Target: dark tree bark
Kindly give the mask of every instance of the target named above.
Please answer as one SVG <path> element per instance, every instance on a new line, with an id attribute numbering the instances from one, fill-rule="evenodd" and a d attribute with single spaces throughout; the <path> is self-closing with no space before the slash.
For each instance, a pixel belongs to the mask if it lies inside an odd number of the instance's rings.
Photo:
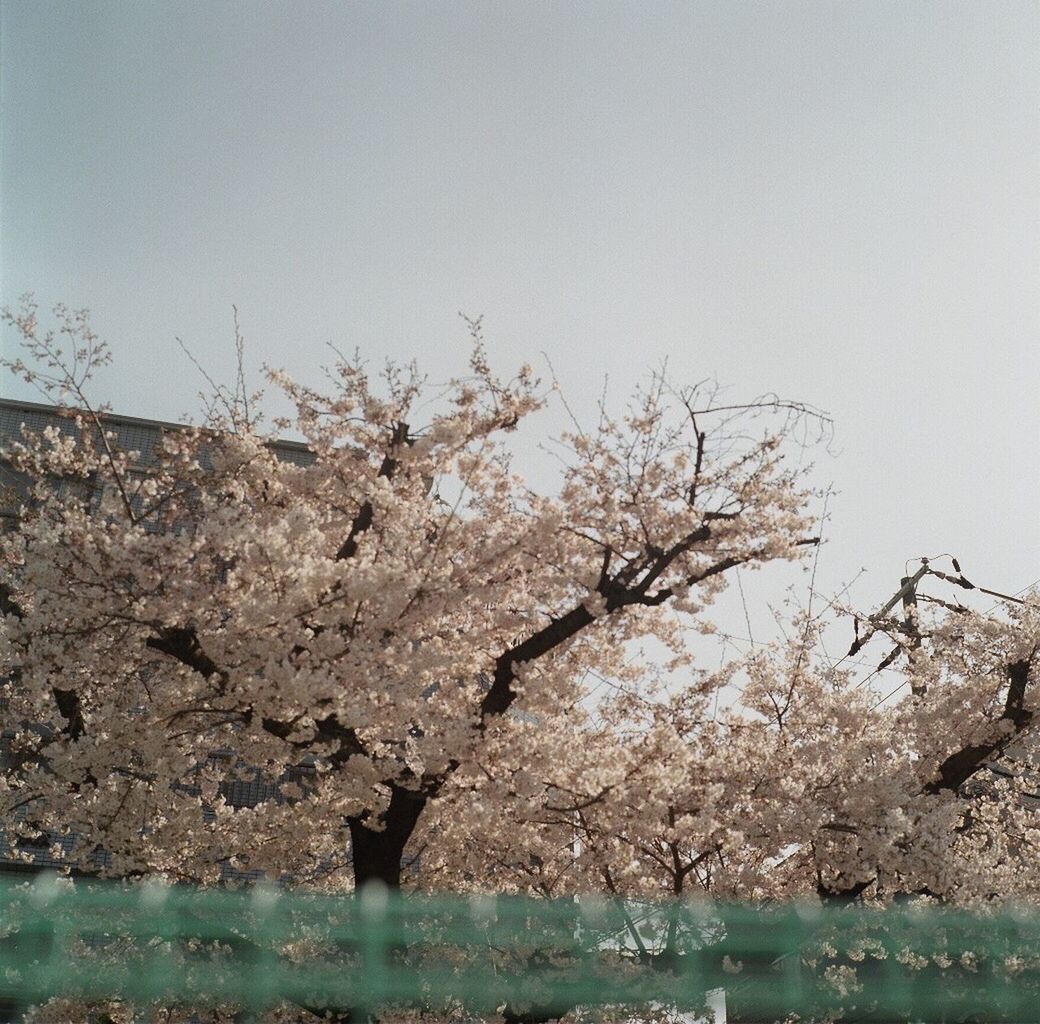
<path id="1" fill-rule="evenodd" d="M 422 793 L 391 783 L 392 796 L 389 806 L 378 821 L 353 817 L 348 822 L 351 839 L 355 886 L 360 887 L 369 882 L 376 881 L 394 889 L 400 888 L 406 846 L 429 799 Z"/>

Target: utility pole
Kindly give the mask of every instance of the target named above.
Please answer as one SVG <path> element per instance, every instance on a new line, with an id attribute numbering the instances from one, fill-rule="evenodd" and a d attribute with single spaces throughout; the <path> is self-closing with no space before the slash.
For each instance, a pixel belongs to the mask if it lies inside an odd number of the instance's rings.
<path id="1" fill-rule="evenodd" d="M 856 636 L 846 657 L 856 654 L 877 631 L 881 622 L 901 602 L 904 614 L 903 628 L 909 639 L 908 647 L 898 646 L 878 665 L 878 670 L 888 666 L 897 656 L 900 650 L 906 650 L 909 661 L 913 663 L 913 651 L 920 646 L 921 640 L 916 621 L 917 596 L 916 589 L 921 580 L 932 571 L 927 558 L 922 558 L 920 567 L 915 574 L 901 578 L 899 590 L 877 611 L 870 616 L 868 620 L 872 627 L 864 636 L 860 637 L 857 626 Z M 925 692 L 925 687 L 911 683 L 911 689 L 914 694 L 920 696 Z"/>
<path id="2" fill-rule="evenodd" d="M 920 647 L 921 639 L 917 621 L 917 601 L 916 588 L 917 582 L 928 570 L 928 561 L 922 558 L 923 566 L 914 577 L 902 577 L 901 582 L 902 603 L 904 615 L 903 624 L 909 640 L 909 645 L 906 649 L 909 666 L 913 668 L 914 652 Z M 918 681 L 911 680 L 911 693 L 916 696 L 923 696 L 926 690 L 926 686 Z"/>
<path id="3" fill-rule="evenodd" d="M 922 566 L 912 577 L 902 577 L 900 588 L 896 593 L 885 605 L 869 618 L 872 623 L 884 618 L 901 600 L 906 608 L 910 605 L 916 606 L 916 588 L 921 579 L 931 571 L 927 559 L 921 558 Z"/>

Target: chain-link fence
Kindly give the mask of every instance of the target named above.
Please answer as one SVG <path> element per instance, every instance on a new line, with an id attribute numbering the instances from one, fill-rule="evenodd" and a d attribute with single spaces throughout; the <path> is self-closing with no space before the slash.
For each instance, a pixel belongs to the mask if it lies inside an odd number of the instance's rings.
<path id="1" fill-rule="evenodd" d="M 404 895 L 378 890 L 340 896 L 259 887 L 236 891 L 76 882 L 45 876 L 30 884 L 0 886 L 0 997 L 10 1005 L 28 1006 L 58 996 L 94 1001 L 116 998 L 138 1005 L 234 1005 L 255 1012 L 284 1003 L 359 1015 L 384 1007 L 411 1007 L 438 1014 L 509 1012 L 541 1019 L 579 1007 L 612 1010 L 623 1020 L 650 1006 L 702 1013 L 712 991 L 724 990 L 730 1019 L 769 1021 L 789 1018 L 891 1021 L 1040 1021 L 1040 915 L 1033 909 L 993 908 L 974 913 L 908 905 L 879 909 L 786 905 L 767 908 L 699 902 L 645 903 L 586 897 L 550 901 L 512 896 Z"/>

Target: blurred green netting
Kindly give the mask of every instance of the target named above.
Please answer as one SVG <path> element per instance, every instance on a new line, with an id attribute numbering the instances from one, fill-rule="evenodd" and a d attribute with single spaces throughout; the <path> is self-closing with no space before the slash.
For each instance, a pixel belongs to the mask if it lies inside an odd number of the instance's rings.
<path id="1" fill-rule="evenodd" d="M 491 1014 L 504 1005 L 563 1011 L 574 1006 L 632 1008 L 663 1005 L 694 1011 L 704 1008 L 707 993 L 721 988 L 742 1019 L 822 1018 L 840 1011 L 858 1020 L 971 1020 L 1040 1021 L 1040 912 L 1003 907 L 984 914 L 906 906 L 881 910 L 788 904 L 765 909 L 705 902 L 645 904 L 590 897 L 549 901 L 512 896 L 406 895 L 379 890 L 336 896 L 264 887 L 236 891 L 65 881 L 47 875 L 30 884 L 0 884 L 0 998 L 23 1006 L 59 996 L 96 1000 L 118 998 L 138 1004 L 236 1005 L 257 1011 L 285 1002 L 316 1008 L 364 1010 L 392 1006 Z"/>

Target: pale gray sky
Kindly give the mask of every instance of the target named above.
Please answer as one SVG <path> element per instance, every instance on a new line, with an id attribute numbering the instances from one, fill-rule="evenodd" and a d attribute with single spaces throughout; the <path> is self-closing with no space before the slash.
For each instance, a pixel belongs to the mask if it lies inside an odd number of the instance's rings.
<path id="1" fill-rule="evenodd" d="M 951 550 L 980 582 L 1014 592 L 1040 576 L 1040 402 L 1040 115 L 1040 4 L 1029 2 L 605 2 L 148 3 L 5 0 L 2 7 L 2 238 L 4 303 L 32 288 L 42 302 L 90 306 L 118 361 L 99 389 L 119 412 L 172 419 L 194 407 L 198 381 L 172 339 L 178 334 L 219 374 L 230 370 L 231 303 L 237 303 L 254 362 L 270 361 L 313 379 L 331 341 L 379 359 L 417 356 L 439 374 L 461 365 L 467 342 L 456 312 L 483 313 L 493 355 L 503 369 L 547 351 L 576 410 L 587 412 L 607 372 L 615 400 L 664 357 L 677 381 L 716 375 L 741 397 L 771 390 L 827 408 L 837 420 L 836 458 L 819 453 L 816 482 L 838 487 L 819 575 L 826 589 L 869 567 L 853 594 L 868 605 L 891 594 L 907 557 Z M 5 394 L 30 397 L 7 377 Z"/>

